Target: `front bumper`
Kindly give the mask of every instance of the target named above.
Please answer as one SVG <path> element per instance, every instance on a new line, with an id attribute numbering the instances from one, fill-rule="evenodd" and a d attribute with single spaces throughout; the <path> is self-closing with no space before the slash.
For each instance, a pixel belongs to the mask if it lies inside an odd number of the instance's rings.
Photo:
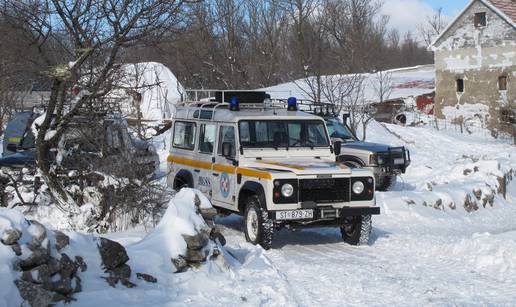
<path id="1" fill-rule="evenodd" d="M 377 165 L 372 167 L 379 169 L 382 176 L 386 174 L 391 175 L 396 175 L 407 172 L 406 171 L 411 162 L 410 151 L 404 147 L 394 147 L 387 150 L 389 151 L 376 153 L 376 159 Z M 375 171 L 375 174 L 379 173 Z"/>

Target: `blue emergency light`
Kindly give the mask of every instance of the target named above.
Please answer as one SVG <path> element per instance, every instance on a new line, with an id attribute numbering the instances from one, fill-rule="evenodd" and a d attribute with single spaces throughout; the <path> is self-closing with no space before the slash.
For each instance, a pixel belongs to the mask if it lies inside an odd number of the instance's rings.
<path id="1" fill-rule="evenodd" d="M 237 97 L 233 96 L 230 101 L 229 109 L 232 111 L 239 111 L 239 102 Z"/>
<path id="2" fill-rule="evenodd" d="M 287 101 L 287 110 L 290 111 L 297 111 L 297 99 L 294 97 L 289 97 Z"/>

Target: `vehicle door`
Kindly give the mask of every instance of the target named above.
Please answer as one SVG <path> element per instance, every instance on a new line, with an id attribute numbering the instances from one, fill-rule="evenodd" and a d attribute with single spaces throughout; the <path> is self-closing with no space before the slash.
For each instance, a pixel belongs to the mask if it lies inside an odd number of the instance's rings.
<path id="1" fill-rule="evenodd" d="M 220 206 L 230 209 L 234 209 L 238 206 L 235 204 L 236 194 L 236 162 L 238 158 L 236 150 L 236 130 L 235 125 L 227 124 L 220 124 L 218 129 L 217 152 L 215 156 L 215 162 L 212 171 L 212 176 L 213 200 Z M 223 156 L 223 147 L 229 147 L 231 148 L 227 156 Z"/>
<path id="2" fill-rule="evenodd" d="M 198 187 L 197 183 L 199 171 L 199 161 L 197 161 L 197 154 L 195 150 L 197 126 L 195 122 L 185 121 L 178 121 L 180 120 L 174 122 L 174 127 L 172 147 L 173 164 L 171 169 L 174 174 L 182 170 L 186 170 L 192 177 L 193 182 L 192 183 L 194 188 Z"/>
<path id="3" fill-rule="evenodd" d="M 198 158 L 200 166 L 198 169 L 197 180 L 197 188 L 210 198 L 212 197 L 212 191 L 213 187 L 212 182 L 212 165 L 215 160 L 215 142 L 217 134 L 217 124 L 213 123 L 201 123 L 199 129 Z"/>

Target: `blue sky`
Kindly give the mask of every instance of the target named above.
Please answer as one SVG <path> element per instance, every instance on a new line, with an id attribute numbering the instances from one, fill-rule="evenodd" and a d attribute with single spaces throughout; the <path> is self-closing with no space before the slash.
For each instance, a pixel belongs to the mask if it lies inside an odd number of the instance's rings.
<path id="1" fill-rule="evenodd" d="M 470 1 L 471 0 L 426 0 L 423 2 L 426 2 L 432 6 L 435 9 L 442 7 L 444 12 L 448 15 L 453 15 L 461 11 Z"/>
<path id="2" fill-rule="evenodd" d="M 451 21 L 471 0 L 384 0 L 381 14 L 389 16 L 389 27 L 400 31 L 402 38 L 409 30 L 415 38 L 418 36 L 417 29 L 419 24 L 423 23 L 426 20 L 427 16 L 432 16 L 442 6 L 446 21 Z"/>

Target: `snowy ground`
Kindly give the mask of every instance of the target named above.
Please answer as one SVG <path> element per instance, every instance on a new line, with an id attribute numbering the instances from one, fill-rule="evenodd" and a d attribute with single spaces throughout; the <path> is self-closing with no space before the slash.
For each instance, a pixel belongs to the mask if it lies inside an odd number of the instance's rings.
<path id="1" fill-rule="evenodd" d="M 477 186 L 483 187 L 491 180 L 490 173 L 508 167 L 516 168 L 516 153 L 510 145 L 463 135 L 438 132 L 430 128 L 410 128 L 388 125 L 390 132 L 375 122 L 369 130 L 370 140 L 406 146 L 411 150 L 413 162 L 407 173 L 394 187 L 394 192 L 378 193 L 377 200 L 383 213 L 373 219 L 374 227 L 370 246 L 355 247 L 342 243 L 337 229 L 311 229 L 295 232 L 282 231 L 277 234 L 272 250 L 265 251 L 246 242 L 241 229 L 242 218 L 234 215 L 216 220 L 221 224 L 228 243 L 227 248 L 238 260 L 228 273 L 214 273 L 208 268 L 177 275 L 164 272 L 159 273 L 166 284 L 130 291 L 120 291 L 120 295 L 114 295 L 114 290 L 107 288 L 97 292 L 80 294 L 87 300 L 79 299 L 79 305 L 87 305 L 88 297 L 98 297 L 104 292 L 106 299 L 99 302 L 117 305 L 132 305 L 136 304 L 216 306 L 239 305 L 291 306 L 394 305 L 513 305 L 516 298 L 516 213 L 516 183 L 512 182 L 507 201 L 496 195 L 493 205 L 468 214 L 461 205 L 454 210 L 446 206 L 439 210 L 421 205 L 421 199 L 430 203 L 436 197 L 459 203 L 463 194 Z M 111 236 L 128 246 L 129 251 L 144 233 L 135 231 Z M 474 174 L 465 176 L 462 170 L 477 166 L 480 170 Z M 434 187 L 432 193 L 426 188 L 429 181 Z M 416 200 L 414 204 L 407 204 L 408 199 Z M 142 300 L 140 295 L 145 295 L 150 300 Z"/>
<path id="2" fill-rule="evenodd" d="M 383 213 L 373 218 L 372 240 L 369 246 L 355 247 L 342 243 L 337 229 L 310 229 L 294 232 L 281 231 L 277 235 L 271 250 L 265 251 L 246 242 L 241 229 L 242 219 L 235 215 L 217 219 L 227 240 L 226 250 L 234 256 L 228 271 L 222 271 L 212 264 L 180 274 L 173 274 L 170 262 L 151 248 L 142 248 L 141 241 L 148 234 L 142 228 L 107 235 L 125 245 L 131 259 L 129 263 L 135 272 L 144 271 L 158 278 L 158 284 L 149 284 L 136 280 L 137 288 L 110 288 L 100 277 L 101 271 L 90 270 L 85 273 L 83 288 L 73 305 L 82 306 L 102 305 L 117 306 L 224 306 L 233 305 L 256 306 L 292 306 L 393 305 L 397 306 L 432 305 L 513 305 L 516 300 L 516 189 L 516 181 L 511 182 L 506 201 L 499 195 L 494 196 L 492 206 L 478 201 L 479 210 L 468 214 L 461 202 L 477 188 L 486 196 L 496 188 L 496 177 L 511 168 L 516 170 L 516 152 L 513 146 L 492 140 L 447 132 L 440 132 L 428 127 L 403 127 L 391 125 L 383 126 L 375 122 L 368 128 L 369 141 L 373 141 L 406 146 L 410 149 L 413 162 L 406 174 L 399 179 L 391 192 L 376 194 Z M 167 134 L 154 141 L 163 163 L 167 154 Z M 82 235 L 69 233 L 77 245 L 87 238 Z M 93 249 L 84 251 L 89 259 L 100 262 Z M 439 198 L 443 204 L 435 209 L 434 204 Z M 98 267 L 100 263 L 91 263 L 90 267 Z"/>

